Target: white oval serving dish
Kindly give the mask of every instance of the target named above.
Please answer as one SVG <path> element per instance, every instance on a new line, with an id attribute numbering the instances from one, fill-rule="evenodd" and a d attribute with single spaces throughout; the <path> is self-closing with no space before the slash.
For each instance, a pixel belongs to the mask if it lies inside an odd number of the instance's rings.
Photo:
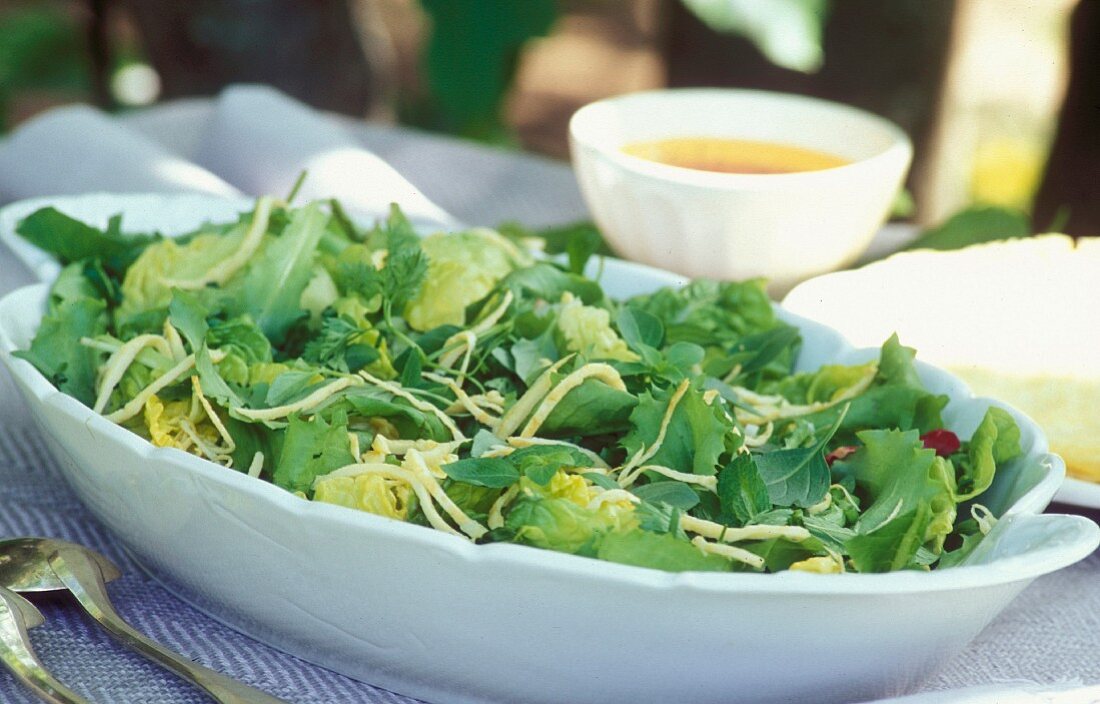
<path id="1" fill-rule="evenodd" d="M 985 501 L 1003 519 L 966 566 L 939 571 L 863 575 L 666 573 L 507 544 L 479 546 L 436 531 L 330 505 L 304 501 L 276 487 L 174 449 L 158 449 L 53 388 L 31 365 L 10 355 L 28 344 L 40 321 L 48 288 L 45 284 L 22 288 L 0 301 L 0 358 L 10 370 L 70 484 L 95 515 L 154 573 L 185 592 L 212 615 L 257 639 L 348 676 L 412 696 L 440 702 L 851 702 L 910 690 L 941 662 L 955 655 L 1036 577 L 1086 557 L 1100 541 L 1096 524 L 1079 517 L 1040 515 L 1062 480 L 1064 468 L 1031 421 L 1012 410 L 1021 425 L 1025 454 L 999 474 Z M 971 432 L 992 400 L 972 397 L 964 385 L 946 373 L 922 364 L 919 369 L 928 386 L 953 397 L 945 418 L 964 435 Z M 827 327 L 784 314 L 801 327 L 805 341 L 799 367 L 868 359 L 876 350 L 855 350 Z M 640 265 L 608 259 L 603 280 L 611 295 L 624 296 L 683 280 Z M 102 213 L 173 213 L 171 196 L 133 196 L 97 201 Z M 79 197 L 55 201 L 67 213 L 83 212 Z M 227 203 L 209 198 L 209 214 L 223 213 Z M 163 231 L 182 229 L 164 220 Z"/>

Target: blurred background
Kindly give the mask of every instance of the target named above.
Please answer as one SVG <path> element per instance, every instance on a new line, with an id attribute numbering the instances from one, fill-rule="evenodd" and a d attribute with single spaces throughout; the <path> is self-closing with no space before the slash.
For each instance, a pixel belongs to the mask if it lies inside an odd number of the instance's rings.
<path id="1" fill-rule="evenodd" d="M 927 225 L 974 204 L 1000 219 L 996 227 L 1095 235 L 1100 227 L 1100 0 L 191 0 L 187 3 L 117 0 L 0 0 L 0 134 L 50 106 L 83 100 L 112 111 L 135 110 L 160 101 L 211 95 L 233 82 L 265 82 L 317 107 L 367 119 L 396 123 L 566 159 L 568 118 L 577 107 L 604 96 L 662 86 L 739 86 L 816 95 L 862 107 L 893 119 L 911 135 L 916 148 L 914 166 L 896 216 Z"/>

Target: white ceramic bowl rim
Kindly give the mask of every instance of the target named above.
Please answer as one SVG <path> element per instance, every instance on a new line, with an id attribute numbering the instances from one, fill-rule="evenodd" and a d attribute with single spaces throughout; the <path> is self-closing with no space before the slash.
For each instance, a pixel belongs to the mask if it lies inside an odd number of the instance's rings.
<path id="1" fill-rule="evenodd" d="M 682 88 L 633 92 L 595 101 L 577 109 L 569 123 L 569 133 L 577 146 L 596 151 L 612 162 L 636 174 L 657 180 L 670 181 L 685 185 L 718 190 L 766 190 L 818 184 L 844 173 L 875 167 L 879 162 L 900 159 L 908 162 L 912 152 L 911 140 L 897 125 L 885 118 L 852 106 L 807 96 L 749 89 L 705 88 Z M 742 174 L 705 171 L 674 166 L 623 153 L 620 141 L 606 139 L 598 122 L 612 110 L 630 110 L 634 105 L 641 109 L 648 100 L 678 101 L 687 104 L 702 99 L 709 100 L 752 101 L 783 104 L 786 109 L 810 108 L 816 111 L 828 111 L 851 120 L 869 132 L 886 138 L 886 146 L 874 153 L 840 166 L 822 170 L 775 174 Z M 677 132 L 674 124 L 666 137 L 705 136 Z M 643 113 L 638 120 L 648 119 Z"/>

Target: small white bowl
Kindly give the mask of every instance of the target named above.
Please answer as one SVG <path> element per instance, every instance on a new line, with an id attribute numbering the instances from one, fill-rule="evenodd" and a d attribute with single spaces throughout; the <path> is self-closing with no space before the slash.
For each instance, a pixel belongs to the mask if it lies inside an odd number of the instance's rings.
<path id="1" fill-rule="evenodd" d="M 761 276 L 769 278 L 777 292 L 811 276 L 850 265 L 863 253 L 886 218 L 911 161 L 912 146 L 906 135 L 890 121 L 848 106 L 795 95 L 732 89 L 680 89 L 635 93 L 594 102 L 575 112 L 570 124 L 571 152 L 581 189 L 595 220 L 614 249 L 624 257 L 694 277 L 736 279 Z M 732 174 L 681 168 L 624 154 L 624 144 L 680 137 L 713 137 L 772 142 L 817 150 L 848 159 L 848 164 L 826 170 L 779 174 Z"/>

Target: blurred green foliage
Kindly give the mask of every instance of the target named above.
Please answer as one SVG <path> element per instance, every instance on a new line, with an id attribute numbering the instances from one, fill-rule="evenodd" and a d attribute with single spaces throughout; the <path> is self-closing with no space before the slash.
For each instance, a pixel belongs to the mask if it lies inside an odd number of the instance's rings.
<path id="1" fill-rule="evenodd" d="M 0 132 L 7 127 L 13 94 L 17 90 L 88 90 L 90 83 L 86 43 L 78 25 L 69 15 L 48 4 L 13 9 L 0 15 Z"/>
<path id="2" fill-rule="evenodd" d="M 501 118 L 503 101 L 514 77 L 521 49 L 529 39 L 546 35 L 558 15 L 557 0 L 420 0 L 433 26 L 425 51 L 423 69 L 431 93 L 414 104 L 403 106 L 402 120 L 420 126 L 491 142 L 507 142 L 510 138 Z"/>
<path id="3" fill-rule="evenodd" d="M 403 123 L 495 143 L 513 144 L 513 137 L 503 122 L 502 107 L 515 75 L 522 48 L 530 40 L 548 34 L 562 9 L 558 0 L 419 0 L 432 25 L 424 51 L 422 68 L 428 88 L 427 94 L 403 101 L 397 108 Z M 716 31 L 741 35 L 750 41 L 773 63 L 793 70 L 814 71 L 822 64 L 822 33 L 830 0 L 682 0 L 687 7 Z"/>
<path id="4" fill-rule="evenodd" d="M 955 214 L 942 223 L 926 230 L 905 249 L 923 249 L 952 250 L 987 242 L 1026 237 L 1032 233 L 1032 225 L 1030 219 L 1025 213 L 1004 207 L 983 205 L 970 207 Z"/>

